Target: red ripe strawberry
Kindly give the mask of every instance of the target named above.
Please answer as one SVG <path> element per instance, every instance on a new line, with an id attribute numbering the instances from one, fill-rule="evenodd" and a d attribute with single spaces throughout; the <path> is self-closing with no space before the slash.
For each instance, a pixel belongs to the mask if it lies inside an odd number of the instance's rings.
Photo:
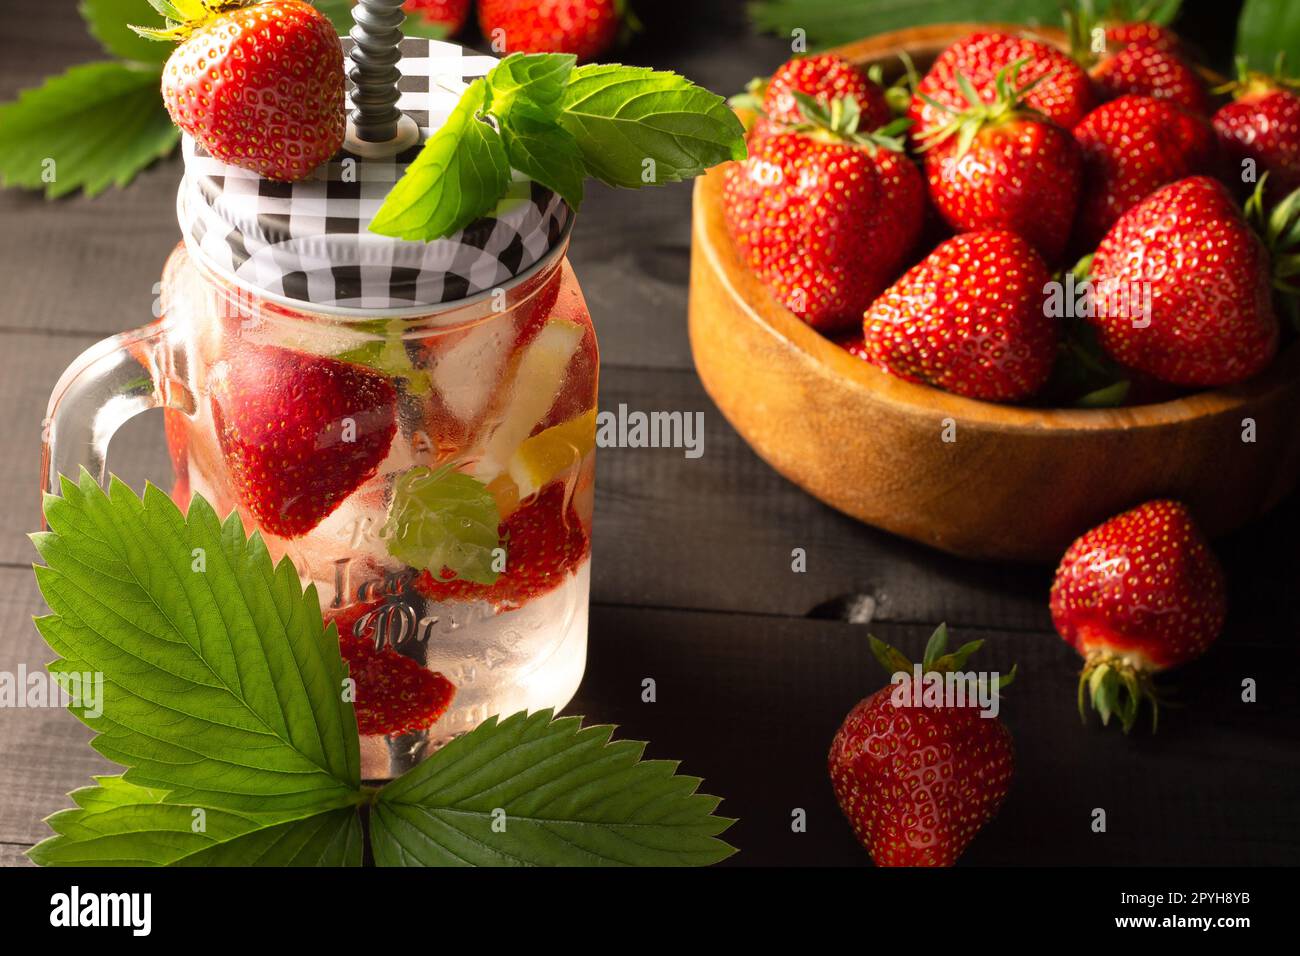
<path id="1" fill-rule="evenodd" d="M 1223 570 L 1183 503 L 1156 499 L 1124 513 L 1087 532 L 1070 546 L 1057 570 L 1051 593 L 1051 612 L 1057 632 L 1086 659 L 1078 687 L 1081 716 L 1088 698 L 1107 723 L 1112 713 L 1118 716 L 1126 733 L 1132 727 L 1144 698 L 1156 705 L 1151 675 L 1199 656 L 1218 638 L 1227 612 Z"/>
<path id="2" fill-rule="evenodd" d="M 1173 31 L 1152 22 L 1140 21 L 1138 22 L 1111 22 L 1104 26 L 1106 45 L 1108 50 L 1115 51 L 1121 50 L 1130 45 L 1139 44 L 1172 53 L 1180 53 L 1182 45 L 1178 37 Z"/>
<path id="3" fill-rule="evenodd" d="M 1015 233 L 987 231 L 962 234 L 945 241 L 881 295 L 866 313 L 864 323 L 865 350 L 869 361 L 886 372 L 973 398 L 1012 402 L 1032 395 L 1046 383 L 1056 355 L 1057 327 L 1043 307 L 1049 271 L 1030 245 Z"/>
<path id="4" fill-rule="evenodd" d="M 458 33 L 467 21 L 470 10 L 470 0 L 405 0 L 403 8 L 408 15 L 417 17 L 425 23 L 442 29 L 448 37 Z"/>
<path id="5" fill-rule="evenodd" d="M 837 343 L 847 352 L 855 357 L 866 361 L 870 360 L 863 336 L 859 333 L 853 333 L 837 341 Z"/>
<path id="6" fill-rule="evenodd" d="M 755 91 L 762 89 L 761 106 L 762 115 L 754 127 L 757 136 L 780 131 L 784 128 L 803 124 L 806 120 L 793 93 L 799 92 L 815 99 L 828 111 L 834 99 L 850 97 L 855 100 L 861 115 L 858 127 L 869 132 L 891 123 L 893 115 L 882 89 L 853 64 L 830 53 L 807 57 L 793 58 L 779 68 L 765 84 L 760 81 L 754 87 Z"/>
<path id="7" fill-rule="evenodd" d="M 1174 53 L 1143 44 L 1131 44 L 1114 55 L 1105 57 L 1090 72 L 1100 98 L 1107 100 L 1130 94 L 1163 99 L 1197 114 L 1208 114 L 1209 103 L 1204 84 L 1192 66 Z"/>
<path id="8" fill-rule="evenodd" d="M 984 102 L 963 76 L 958 79 L 969 101 L 964 111 L 952 111 L 947 125 L 937 125 L 921 135 L 931 199 L 942 216 L 956 231 L 998 229 L 1014 231 L 1028 239 L 1049 262 L 1058 260 L 1070 237 L 1081 179 L 1080 149 L 1072 134 L 1023 106 L 1035 84 L 1017 88 L 1019 63 L 999 75 L 991 101 Z"/>
<path id="9" fill-rule="evenodd" d="M 1276 352 L 1280 329 L 1272 303 L 1269 254 L 1223 185 L 1206 177 L 1191 177 L 1165 187 L 1123 215 L 1098 246 L 1090 267 L 1097 305 L 1091 323 L 1097 328 L 1100 344 L 1114 360 L 1169 384 L 1184 386 L 1222 386 L 1246 380 L 1267 366 Z"/>
<path id="10" fill-rule="evenodd" d="M 342 47 L 334 27 L 325 15 L 301 0 L 168 0 L 177 25 L 167 30 L 137 30 L 152 39 L 181 40 L 164 67 L 161 93 L 172 120 L 216 158 L 275 180 L 301 181 L 339 150 L 345 135 L 344 76 Z"/>
<path id="11" fill-rule="evenodd" d="M 1022 85 L 1040 81 L 1027 97 L 1026 104 L 1064 128 L 1072 129 L 1092 106 L 1091 84 L 1084 69 L 1062 51 L 1029 38 L 994 32 L 977 32 L 957 42 L 944 51 L 919 83 L 908 114 L 915 124 L 912 132 L 918 135 L 946 120 L 942 107 L 959 110 L 967 103 L 959 78 L 965 77 L 983 100 L 991 100 L 995 94 L 998 75 L 1018 61 L 1027 59 L 1018 76 Z"/>
<path id="12" fill-rule="evenodd" d="M 211 397 L 215 425 L 233 489 L 263 530 L 288 539 L 310 531 L 373 474 L 386 456 L 396 432 L 396 391 L 386 377 L 368 369 L 332 359 L 274 347 L 247 345 L 212 370 Z"/>
<path id="13" fill-rule="evenodd" d="M 781 303 L 814 328 L 823 331 L 841 330 L 859 321 L 863 310 L 896 275 L 912 249 L 925 221 L 925 185 L 917 167 L 901 152 L 902 142 L 891 138 L 892 126 L 873 134 L 860 134 L 854 99 L 835 100 L 828 115 L 821 105 L 805 97 L 802 103 L 817 127 L 817 133 L 788 132 L 754 141 L 747 161 L 729 165 L 724 174 L 724 208 L 727 224 L 741 255 Z"/>
<path id="14" fill-rule="evenodd" d="M 506 571 L 490 586 L 452 577 L 446 569 L 437 578 L 426 571 L 415 582 L 417 592 L 435 601 L 485 601 L 498 608 L 517 608 L 563 584 L 589 554 L 590 544 L 587 532 L 569 497 L 569 491 L 564 482 L 553 482 L 539 492 L 535 500 L 516 511 L 501 525 L 499 531 L 506 548 Z"/>
<path id="15" fill-rule="evenodd" d="M 952 866 L 977 833 L 998 812 L 1008 793 L 1014 770 L 1014 756 L 1010 732 L 996 716 L 984 716 L 980 707 L 949 702 L 928 706 L 915 704 L 892 683 L 855 705 L 834 737 L 827 762 L 835 796 L 855 833 L 877 866 Z M 946 629 L 942 625 L 931 639 L 922 668 L 926 677 L 960 670 L 982 642 L 972 642 L 951 653 L 946 653 Z M 890 672 L 914 675 L 913 666 L 901 653 L 871 637 L 872 650 Z"/>
<path id="16" fill-rule="evenodd" d="M 570 53 L 585 61 L 594 60 L 614 43 L 625 23 L 624 0 L 479 0 L 479 22 L 484 35 L 498 54 L 547 52 Z"/>
<path id="17" fill-rule="evenodd" d="M 1163 185 L 1199 173 L 1210 172 L 1216 163 L 1213 136 L 1206 122 L 1167 102 L 1139 96 L 1124 96 L 1093 110 L 1073 132 L 1083 151 L 1084 177 L 1076 231 L 1080 244 L 1090 249 L 1124 213 Z"/>
<path id="18" fill-rule="evenodd" d="M 1253 73 L 1246 81 L 1235 100 L 1221 108 L 1213 117 L 1213 126 L 1226 164 L 1225 177 L 1229 182 L 1242 182 L 1245 160 L 1254 160 L 1256 178 L 1269 174 L 1268 189 L 1271 198 L 1280 198 L 1300 187 L 1300 94 L 1274 80 Z"/>

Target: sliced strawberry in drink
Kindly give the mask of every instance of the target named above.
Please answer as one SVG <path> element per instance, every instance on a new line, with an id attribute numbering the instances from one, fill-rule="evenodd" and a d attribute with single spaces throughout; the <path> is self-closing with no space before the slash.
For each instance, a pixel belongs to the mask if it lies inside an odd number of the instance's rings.
<path id="1" fill-rule="evenodd" d="M 164 411 L 164 429 L 169 456 L 173 467 L 175 481 L 171 497 L 182 511 L 187 511 L 191 495 L 189 472 L 188 425 L 185 414 L 179 410 L 167 407 Z"/>
<path id="2" fill-rule="evenodd" d="M 426 571 L 416 580 L 415 587 L 418 592 L 435 601 L 486 601 L 498 608 L 514 609 L 557 588 L 589 554 L 590 540 L 563 482 L 553 482 L 540 492 L 534 501 L 513 513 L 499 528 L 507 550 L 506 571 L 490 586 L 452 577 L 446 569 L 437 577 Z"/>
<path id="3" fill-rule="evenodd" d="M 372 636 L 354 633 L 359 621 L 385 603 L 381 601 L 361 603 L 336 611 L 326 610 L 324 614 L 327 623 L 332 619 L 338 628 L 341 654 L 356 685 L 354 707 L 361 735 L 394 735 L 428 728 L 446 712 L 454 697 L 456 687 L 440 673 L 427 670 L 417 662 L 389 648 L 376 649 Z"/>
<path id="4" fill-rule="evenodd" d="M 213 370 L 211 400 L 215 426 L 234 492 L 262 529 L 288 539 L 307 533 L 338 507 L 344 499 L 374 475 L 387 454 L 396 432 L 396 392 L 390 380 L 372 370 L 332 359 L 274 347 L 246 345 Z"/>

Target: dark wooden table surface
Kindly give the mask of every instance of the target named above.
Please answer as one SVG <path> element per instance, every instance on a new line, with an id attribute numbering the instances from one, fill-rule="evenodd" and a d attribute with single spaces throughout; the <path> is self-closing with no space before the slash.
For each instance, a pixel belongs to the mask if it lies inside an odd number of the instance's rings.
<path id="1" fill-rule="evenodd" d="M 987 665 L 1022 669 L 1002 711 L 1017 743 L 1018 771 L 1009 803 L 963 858 L 971 864 L 1275 864 L 1300 862 L 1300 729 L 1295 672 L 1300 580 L 1295 546 L 1300 506 L 1295 498 L 1266 520 L 1217 544 L 1229 571 L 1232 609 L 1224 638 L 1206 658 L 1176 675 L 1184 708 L 1166 713 L 1158 737 L 1081 727 L 1074 706 L 1075 655 L 1053 633 L 1046 604 L 1052 569 L 960 561 L 855 523 L 810 498 L 765 467 L 712 406 L 693 371 L 685 324 L 689 242 L 689 186 L 635 193 L 593 188 L 573 242 L 572 257 L 598 328 L 602 351 L 601 407 L 705 413 L 705 454 L 691 461 L 675 450 L 606 449 L 599 453 L 590 656 L 587 676 L 569 712 L 620 725 L 622 735 L 651 740 L 651 756 L 679 758 L 740 821 L 730 833 L 740 864 L 862 864 L 867 862 L 835 805 L 823 765 L 829 741 L 849 707 L 885 681 L 866 650 L 869 630 L 916 653 L 935 624 L 946 620 L 958 638 L 985 638 Z M 29 567 L 34 555 L 24 535 L 37 525 L 39 439 L 48 393 L 65 364 L 96 339 L 147 321 L 163 261 L 178 238 L 173 202 L 181 168 L 175 159 L 158 163 L 124 191 L 51 203 L 10 190 L 0 196 L 0 671 L 41 666 L 51 658 L 29 621 L 43 607 Z M 114 768 L 88 748 L 88 731 L 62 710 L 0 710 L 0 863 L 21 863 L 21 851 L 46 834 L 41 817 L 69 804 L 64 793 Z M 731 92 L 785 58 L 782 40 L 750 36 L 738 3 L 672 2 L 651 5 L 649 28 L 623 58 L 674 69 L 718 91 Z M 6 0 L 0 46 L 0 100 L 52 72 L 99 55 L 69 0 Z M 159 416 L 150 412 L 129 423 L 113 443 L 111 467 L 134 485 L 169 475 Z M 1246 676 L 1259 681 L 1259 703 L 1242 704 L 1239 687 Z M 791 551 L 800 546 L 808 555 L 807 573 L 791 572 Z M 1090 831 L 1093 808 L 1107 810 L 1108 832 Z M 641 681 L 656 679 L 658 702 L 641 702 Z M 791 832 L 792 812 L 807 811 L 807 833 Z"/>

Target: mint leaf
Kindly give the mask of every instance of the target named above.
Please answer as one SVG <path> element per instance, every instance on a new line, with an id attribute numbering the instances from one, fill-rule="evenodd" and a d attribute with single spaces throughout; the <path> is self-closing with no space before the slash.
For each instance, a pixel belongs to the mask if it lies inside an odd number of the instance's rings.
<path id="1" fill-rule="evenodd" d="M 503 128 L 509 162 L 514 169 L 558 194 L 577 212 L 584 197 L 586 172 L 581 152 L 576 141 L 567 131 L 550 120 L 539 117 L 529 109 L 517 107 L 513 110 L 509 121 Z"/>
<path id="2" fill-rule="evenodd" d="M 744 127 L 722 98 L 674 74 L 637 67 L 598 64 L 575 68 L 565 91 L 559 122 L 577 141 L 589 173 L 611 185 L 633 188 L 682 180 L 698 175 L 721 162 L 745 158 Z"/>
<path id="3" fill-rule="evenodd" d="M 492 210 L 505 192 L 510 180 L 510 168 L 500 133 L 478 115 L 486 103 L 487 85 L 481 78 L 469 87 L 443 126 L 435 132 L 388 195 L 369 228 L 376 233 L 412 240 L 429 240 L 449 236 Z"/>
<path id="4" fill-rule="evenodd" d="M 160 30 L 164 27 L 163 21 L 144 0 L 81 0 L 78 9 L 90 32 L 108 53 L 123 60 L 149 64 L 160 64 L 166 61 L 174 48 L 174 44 L 149 40 L 132 31 L 128 23 Z"/>
<path id="5" fill-rule="evenodd" d="M 700 778 L 677 775 L 675 761 L 641 760 L 645 743 L 627 740 L 610 741 L 613 726 L 599 725 L 582 728 L 580 717 L 554 719 L 548 710 L 489 721 L 445 746 L 425 762 L 381 790 L 371 813 L 371 836 L 376 862 L 383 866 L 424 865 L 707 865 L 729 857 L 736 850 L 717 837 L 735 821 L 713 815 L 721 799 L 697 793 Z"/>
<path id="6" fill-rule="evenodd" d="M 560 110 L 567 83 L 576 63 L 576 57 L 569 54 L 513 54 L 501 61 L 485 78 L 489 90 L 488 97 L 490 111 L 502 121 L 508 123 L 515 105 L 526 105 L 536 119 L 554 120 Z"/>
<path id="7" fill-rule="evenodd" d="M 409 470 L 397 482 L 388 520 L 382 532 L 391 554 L 411 567 L 428 570 L 437 578 L 445 567 L 461 578 L 482 584 L 493 584 L 500 574 L 493 569 L 493 552 L 499 545 L 499 511 L 495 499 L 481 481 L 445 466 L 436 471 L 419 465 Z"/>
<path id="8" fill-rule="evenodd" d="M 42 190 L 52 199 L 82 189 L 92 196 L 112 185 L 123 186 L 152 161 L 171 152 L 180 136 L 161 103 L 159 68 L 100 62 L 73 67 L 63 74 L 46 80 L 42 86 L 22 92 L 17 100 L 0 106 L 0 184 Z"/>
<path id="9" fill-rule="evenodd" d="M 362 835 L 357 811 L 348 807 L 300 819 L 278 822 L 272 817 L 166 803 L 168 792 L 136 786 L 119 777 L 96 777 L 97 785 L 72 792 L 77 808 L 58 812 L 46 821 L 56 833 L 29 850 L 28 857 L 41 866 L 194 865 L 253 865 L 284 866 L 361 865 Z"/>
<path id="10" fill-rule="evenodd" d="M 46 565 L 35 568 L 40 588 L 53 613 L 35 621 L 41 634 L 60 657 L 50 672 L 103 674 L 102 712 L 97 717 L 83 703 L 71 709 L 98 734 L 91 745 L 109 759 L 127 767 L 126 781 L 169 792 L 167 803 L 195 804 L 242 814 L 309 815 L 355 803 L 359 785 L 359 746 L 353 706 L 341 699 L 346 674 L 334 629 L 324 629 L 314 585 L 304 591 L 288 558 L 274 566 L 259 535 L 246 539 L 237 512 L 222 525 L 208 503 L 196 495 L 186 519 L 164 493 L 150 484 L 142 500 L 115 478 L 107 495 L 83 469 L 79 483 L 62 478 L 62 497 L 45 496 L 45 515 L 51 530 L 31 536 Z"/>

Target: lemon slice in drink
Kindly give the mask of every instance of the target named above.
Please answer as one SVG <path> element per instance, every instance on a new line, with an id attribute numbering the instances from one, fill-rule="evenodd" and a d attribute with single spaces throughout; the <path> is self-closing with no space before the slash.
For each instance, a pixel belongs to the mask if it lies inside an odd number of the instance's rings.
<path id="1" fill-rule="evenodd" d="M 595 443 L 596 409 L 592 408 L 587 412 L 566 422 L 550 427 L 524 441 L 511 459 L 507 473 L 515 483 L 520 498 L 525 498 L 575 467 L 592 449 Z"/>

